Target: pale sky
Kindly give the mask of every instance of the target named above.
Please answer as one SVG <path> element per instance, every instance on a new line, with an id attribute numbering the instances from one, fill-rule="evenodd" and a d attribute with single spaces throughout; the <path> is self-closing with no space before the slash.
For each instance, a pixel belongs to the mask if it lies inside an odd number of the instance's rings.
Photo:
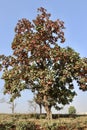
<path id="1" fill-rule="evenodd" d="M 74 49 L 78 52 L 79 52 L 81 57 L 87 57 L 87 42 L 86 44 L 87 38 L 87 0 L 29 0 L 0 0 L 0 54 L 3 54 L 8 55 L 12 54 L 11 45 L 12 41 L 14 37 L 14 29 L 19 19 L 26 18 L 30 20 L 31 21 L 36 17 L 37 13 L 37 8 L 42 7 L 46 8 L 49 13 L 51 13 L 51 19 L 54 20 L 59 19 L 63 21 L 64 21 L 66 29 L 65 30 L 65 35 L 66 41 L 63 46 L 63 47 L 68 46 L 72 47 Z M 69 105 L 74 105 L 78 113 L 86 112 L 87 112 L 87 101 L 86 103 L 87 96 L 87 92 L 83 92 L 78 90 L 78 87 L 75 83 L 75 90 L 76 90 L 78 95 L 74 98 L 72 103 Z M 32 97 L 32 93 L 29 91 L 25 91 L 23 92 L 22 93 L 22 97 L 16 100 L 17 103 L 16 112 L 28 112 L 27 104 L 27 100 L 30 100 Z M 0 103 L 0 113 L 2 112 L 4 113 L 11 112 L 11 111 L 8 104 L 4 103 Z M 0 88 L 1 92 L 0 97 L 1 99 L 3 97 L 2 93 L 4 81 L 0 80 Z M 59 112 L 67 112 L 67 108 L 70 106 L 66 106 L 62 111 Z M 7 101 L 8 99 L 8 95 L 4 96 Z M 0 75 L 1 77 L 1 72 Z"/>

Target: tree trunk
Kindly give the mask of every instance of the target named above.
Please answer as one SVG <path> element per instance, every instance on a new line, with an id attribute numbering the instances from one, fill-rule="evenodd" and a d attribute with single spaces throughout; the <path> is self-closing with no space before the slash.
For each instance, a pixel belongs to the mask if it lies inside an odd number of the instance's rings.
<path id="1" fill-rule="evenodd" d="M 52 115 L 51 108 L 50 109 L 47 105 L 47 112 L 46 110 L 47 114 L 47 119 L 50 120 L 52 119 Z"/>
<path id="2" fill-rule="evenodd" d="M 47 119 L 49 120 L 53 119 L 52 118 L 51 106 L 48 105 L 47 100 L 47 96 L 45 94 L 44 99 L 44 107 L 47 114 Z"/>
<path id="3" fill-rule="evenodd" d="M 14 114 L 14 110 L 15 106 L 14 102 L 12 102 L 12 114 Z"/>
<path id="4" fill-rule="evenodd" d="M 39 104 L 40 110 L 40 116 L 42 113 L 42 104 Z"/>

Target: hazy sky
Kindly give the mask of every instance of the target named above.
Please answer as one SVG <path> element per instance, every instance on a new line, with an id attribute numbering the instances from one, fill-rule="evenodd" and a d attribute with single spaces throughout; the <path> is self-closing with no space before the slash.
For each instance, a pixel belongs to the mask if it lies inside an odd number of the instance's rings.
<path id="1" fill-rule="evenodd" d="M 65 32 L 66 41 L 63 46 L 69 46 L 73 48 L 78 52 L 80 53 L 81 57 L 87 57 L 87 42 L 86 44 L 87 38 L 87 0 L 0 0 L 0 54 L 10 55 L 12 53 L 11 46 L 12 41 L 14 37 L 14 29 L 19 19 L 26 18 L 30 20 L 31 21 L 36 17 L 37 13 L 37 8 L 42 7 L 46 8 L 49 13 L 51 13 L 51 19 L 54 20 L 59 19 L 64 21 L 65 22 L 65 26 L 66 28 L 64 32 Z M 76 85 L 75 84 L 75 88 L 78 94 L 77 97 L 75 97 L 71 105 L 74 105 L 76 108 L 78 113 L 79 112 L 87 112 L 87 101 L 86 103 L 87 96 L 87 92 L 83 92 L 78 90 L 78 86 Z M 26 92 L 22 92 L 22 97 L 16 100 L 17 104 L 16 111 L 19 112 L 26 112 L 28 111 L 27 104 L 27 100 L 31 99 L 32 97 L 32 93 L 29 91 L 24 91 Z M 10 112 L 10 109 L 8 104 L 4 103 L 0 103 L 0 112 Z M 0 80 L 0 84 L 1 90 L 0 98 L 4 97 L 3 96 L 2 93 L 4 81 Z M 68 105 L 67 107 L 60 112 L 66 112 Z M 4 98 L 8 100 L 8 96 L 4 96 L 6 97 Z M 1 72 L 0 75 L 1 77 Z"/>

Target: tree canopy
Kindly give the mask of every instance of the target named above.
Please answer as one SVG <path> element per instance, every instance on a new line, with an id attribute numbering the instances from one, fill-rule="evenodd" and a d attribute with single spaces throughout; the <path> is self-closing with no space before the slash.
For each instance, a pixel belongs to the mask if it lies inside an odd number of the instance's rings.
<path id="1" fill-rule="evenodd" d="M 74 106 L 70 106 L 68 110 L 69 114 L 73 115 L 76 114 L 76 110 Z"/>
<path id="2" fill-rule="evenodd" d="M 37 15 L 36 19 L 32 20 L 32 22 L 24 18 L 18 21 L 18 22 L 15 28 L 15 35 L 13 40 L 12 45 L 13 54 L 10 56 L 1 55 L 0 58 L 0 69 L 4 71 L 3 72 L 2 78 L 5 82 L 4 87 L 4 93 L 8 93 L 12 95 L 13 99 L 19 96 L 20 96 L 20 92 L 25 89 L 29 89 L 36 94 L 36 100 L 43 105 L 47 113 L 49 119 L 49 114 L 50 116 L 52 106 L 53 106 L 57 109 L 61 109 L 61 105 L 65 105 L 70 103 L 73 99 L 73 98 L 76 94 L 73 81 L 75 80 L 77 83 L 80 89 L 84 90 L 83 91 L 87 90 L 87 58 L 81 58 L 80 55 L 71 48 L 69 47 L 63 48 L 58 44 L 66 42 L 65 41 L 64 32 L 65 27 L 64 26 L 64 22 L 58 19 L 54 21 L 50 19 L 51 14 L 47 13 L 47 10 L 42 7 L 37 10 L 39 11 Z"/>

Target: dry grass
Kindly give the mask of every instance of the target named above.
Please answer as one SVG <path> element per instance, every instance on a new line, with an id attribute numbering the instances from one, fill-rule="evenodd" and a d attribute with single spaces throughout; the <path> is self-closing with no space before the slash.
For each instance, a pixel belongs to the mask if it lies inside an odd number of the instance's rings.
<path id="1" fill-rule="evenodd" d="M 25 122 L 31 121 L 35 122 L 35 124 L 43 126 L 46 124 L 54 124 L 55 123 L 59 125 L 57 126 L 66 126 L 70 129 L 68 130 L 74 130 L 74 128 L 85 127 L 87 127 L 87 116 L 80 116 L 79 118 L 79 116 L 75 118 L 63 118 L 53 119 L 49 121 L 48 121 L 45 119 L 40 119 L 28 118 L 28 116 L 27 115 L 23 115 L 19 116 L 19 117 L 15 115 L 5 114 L 1 114 L 0 117 L 0 123 L 2 123 L 4 121 L 8 121 L 9 122 L 13 120 L 16 122 L 21 121 L 25 121 L 23 122 L 27 121 Z M 87 128 L 85 129 L 87 130 Z"/>

